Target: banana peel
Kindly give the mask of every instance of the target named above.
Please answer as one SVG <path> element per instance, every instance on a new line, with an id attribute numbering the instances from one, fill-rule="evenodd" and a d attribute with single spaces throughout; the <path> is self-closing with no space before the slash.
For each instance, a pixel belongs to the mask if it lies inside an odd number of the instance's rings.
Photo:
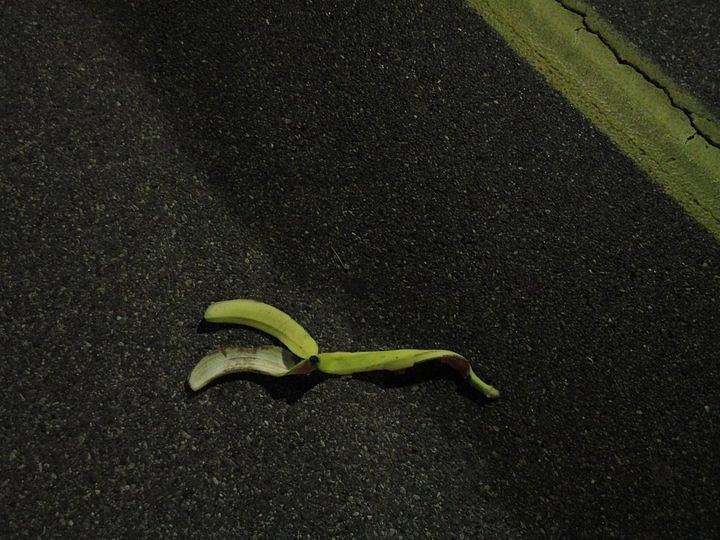
<path id="1" fill-rule="evenodd" d="M 188 385 L 196 392 L 214 380 L 229 374 L 245 372 L 251 372 L 276 377 L 305 374 L 313 370 L 315 365 L 309 360 L 301 359 L 284 348 L 273 346 L 251 348 L 235 347 L 222 348 L 203 357 L 193 369 L 188 378 Z"/>
<path id="2" fill-rule="evenodd" d="M 289 349 L 273 346 L 248 348 L 234 347 L 222 348 L 203 357 L 193 369 L 188 378 L 188 385 L 196 392 L 214 380 L 229 374 L 245 372 L 253 372 L 275 377 L 306 374 L 316 369 L 327 374 L 343 375 L 378 370 L 403 370 L 423 362 L 438 360 L 452 367 L 488 398 L 499 398 L 499 391 L 479 378 L 473 370 L 469 361 L 460 354 L 447 350 L 402 349 L 378 351 L 348 352 L 320 352 L 316 342 L 303 327 L 287 314 L 272 305 L 248 299 L 239 299 L 213 303 L 206 311 L 204 317 L 210 322 L 234 323 L 253 327 L 274 336 Z"/>

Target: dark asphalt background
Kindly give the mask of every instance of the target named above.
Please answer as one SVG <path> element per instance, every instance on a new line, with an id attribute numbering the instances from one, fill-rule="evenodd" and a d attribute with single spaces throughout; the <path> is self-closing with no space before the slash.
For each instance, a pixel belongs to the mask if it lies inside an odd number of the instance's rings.
<path id="1" fill-rule="evenodd" d="M 6 537 L 120 537 L 137 536 L 534 538 L 539 537 L 716 537 L 720 532 L 720 413 L 718 352 L 720 319 L 720 250 L 713 238 L 666 197 L 461 2 L 190 2 L 117 3 L 28 0 L 5 3 L 0 28 L 0 176 L 1 316 L 0 533 Z M 183 385 L 188 372 L 204 352 L 222 344 L 264 344 L 266 337 L 240 328 L 199 334 L 198 321 L 210 301 L 247 296 L 279 305 L 306 326 L 325 350 L 409 347 L 449 347 L 471 358 L 480 374 L 503 391 L 502 400 L 488 404 L 442 365 L 420 367 L 402 375 L 272 380 L 257 376 L 236 377 L 192 396 Z"/>

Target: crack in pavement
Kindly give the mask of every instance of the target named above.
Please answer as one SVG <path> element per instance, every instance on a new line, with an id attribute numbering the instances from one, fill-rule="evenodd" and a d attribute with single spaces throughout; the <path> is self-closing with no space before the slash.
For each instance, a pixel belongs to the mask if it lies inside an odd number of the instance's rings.
<path id="1" fill-rule="evenodd" d="M 594 29 L 588 21 L 589 13 L 577 7 L 570 5 L 564 0 L 554 0 L 561 6 L 568 11 L 580 17 L 584 28 L 587 32 L 596 36 L 613 55 L 619 64 L 628 66 L 640 75 L 645 80 L 664 93 L 668 99 L 672 107 L 682 112 L 688 120 L 695 133 L 687 138 L 686 142 L 688 142 L 697 136 L 701 137 L 705 143 L 717 149 L 720 149 L 720 145 L 714 142 L 709 135 L 702 130 L 697 124 L 693 116 L 698 113 L 678 103 L 669 90 L 659 82 L 654 79 L 649 75 L 639 66 L 624 58 L 606 36 L 599 31 Z"/>
<path id="2" fill-rule="evenodd" d="M 720 126 L 695 98 L 681 88 L 599 16 L 592 7 L 581 0 L 508 0 L 467 0 L 470 4 L 512 47 L 547 79 L 548 83 L 613 141 L 617 147 L 719 241 L 720 234 Z"/>

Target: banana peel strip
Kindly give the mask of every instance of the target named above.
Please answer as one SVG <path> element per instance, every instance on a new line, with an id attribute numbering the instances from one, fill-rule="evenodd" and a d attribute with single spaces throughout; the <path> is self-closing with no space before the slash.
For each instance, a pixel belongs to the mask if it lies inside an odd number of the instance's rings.
<path id="1" fill-rule="evenodd" d="M 204 319 L 209 322 L 238 324 L 253 327 L 280 340 L 288 349 L 301 358 L 308 358 L 318 353 L 318 345 L 308 332 L 295 320 L 291 316 L 274 306 L 261 302 L 249 299 L 236 299 L 216 302 L 211 304 L 204 313 Z"/>
<path id="2" fill-rule="evenodd" d="M 343 375 L 376 370 L 403 370 L 416 364 L 432 360 L 438 360 L 451 366 L 470 382 L 472 386 L 481 391 L 489 398 L 499 398 L 498 390 L 481 380 L 473 371 L 469 361 L 457 353 L 447 350 L 400 349 L 382 351 L 318 353 L 318 345 L 305 329 L 286 313 L 271 305 L 248 299 L 237 299 L 213 303 L 205 312 L 205 319 L 212 322 L 233 323 L 254 327 L 279 339 L 289 350 L 274 346 L 247 348 L 238 347 L 222 348 L 203 357 L 191 372 L 188 381 L 192 390 L 197 391 L 215 379 L 234 373 L 253 372 L 276 377 L 305 374 L 315 369 L 325 373 Z"/>
<path id="3" fill-rule="evenodd" d="M 462 356 L 452 351 L 442 350 L 396 349 L 398 350 L 355 352 L 338 352 L 322 353 L 318 355 L 318 370 L 325 373 L 343 375 L 376 370 L 404 370 L 417 364 L 433 360 L 439 360 L 455 369 L 464 377 L 469 379 L 472 386 L 483 392 L 487 398 L 499 398 L 499 391 L 483 381 L 473 372 L 470 362 Z"/>
<path id="4" fill-rule="evenodd" d="M 199 390 L 214 380 L 229 374 L 249 372 L 279 377 L 292 374 L 303 374 L 311 371 L 314 367 L 310 361 L 300 359 L 287 350 L 276 346 L 266 346 L 251 348 L 233 347 L 223 348 L 205 355 L 193 369 L 188 378 L 188 383 L 193 391 Z"/>
<path id="5" fill-rule="evenodd" d="M 315 369 L 327 374 L 348 375 L 355 373 L 379 370 L 403 370 L 420 363 L 432 360 L 439 360 L 449 365 L 469 380 L 472 386 L 481 391 L 488 398 L 499 398 L 499 391 L 481 380 L 473 371 L 468 360 L 455 352 L 444 350 L 424 350 L 404 349 L 384 351 L 349 352 L 337 352 L 323 353 L 306 360 L 298 358 L 287 350 L 276 346 L 251 348 L 231 347 L 212 352 L 201 359 L 192 371 L 188 379 L 189 386 L 196 392 L 214 380 L 230 374 L 252 372 L 277 377 L 306 374 Z"/>

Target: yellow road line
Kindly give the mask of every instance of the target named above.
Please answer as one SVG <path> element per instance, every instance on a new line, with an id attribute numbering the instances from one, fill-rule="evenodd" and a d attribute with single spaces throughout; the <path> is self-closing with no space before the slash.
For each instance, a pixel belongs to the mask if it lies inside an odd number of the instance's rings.
<path id="1" fill-rule="evenodd" d="M 720 241 L 720 126 L 694 98 L 682 90 L 658 67 L 646 58 L 588 6 L 577 0 L 466 0 L 522 57 L 529 61 L 547 80 L 602 131 L 652 179 L 683 206 L 687 212 L 701 223 Z"/>

